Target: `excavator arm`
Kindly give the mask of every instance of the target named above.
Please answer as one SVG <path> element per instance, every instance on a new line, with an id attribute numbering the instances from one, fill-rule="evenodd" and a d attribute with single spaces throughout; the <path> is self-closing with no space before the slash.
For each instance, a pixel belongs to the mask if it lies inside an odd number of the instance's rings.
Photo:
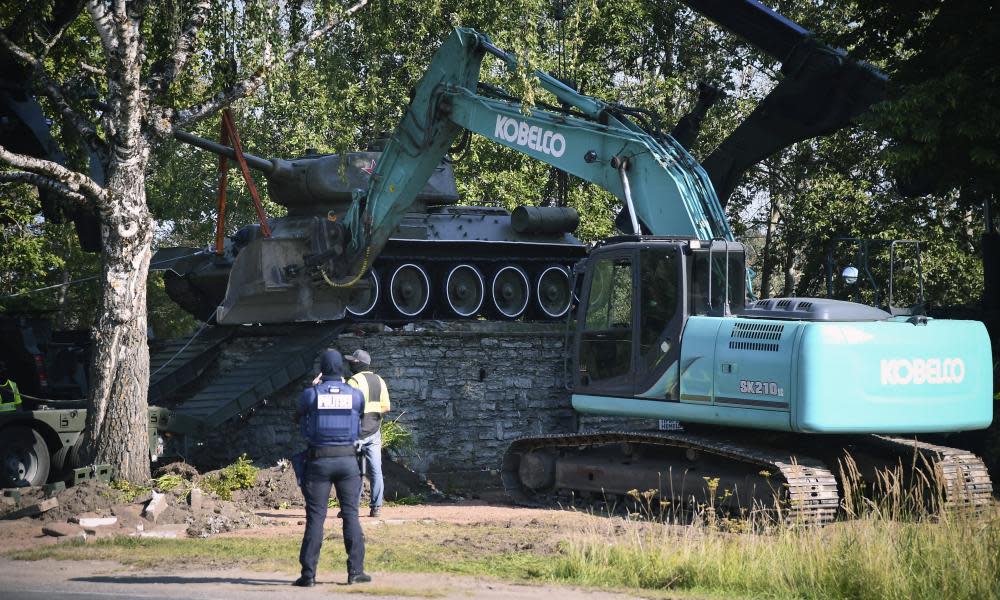
<path id="1" fill-rule="evenodd" d="M 543 88 L 574 109 L 573 113 L 525 107 L 479 83 L 481 63 L 486 53 L 494 54 L 511 70 L 517 69 L 517 58 L 493 45 L 487 36 L 468 29 L 456 29 L 435 55 L 371 177 L 368 190 L 357 193 L 344 221 L 349 242 L 345 256 L 352 263 L 347 271 L 358 277 L 371 257 L 377 256 L 420 190 L 459 134 L 468 130 L 600 186 L 622 200 L 630 217 L 632 233 L 733 241 L 733 235 L 707 175 L 691 154 L 669 136 L 657 137 L 638 126 L 620 110 L 597 99 L 582 95 L 541 70 L 534 73 Z"/>
<path id="2" fill-rule="evenodd" d="M 795 143 L 815 137 L 830 134 L 849 125 L 859 116 L 885 97 L 887 76 L 871 65 L 848 57 L 845 51 L 828 46 L 815 38 L 813 33 L 755 0 L 682 0 L 689 7 L 729 30 L 781 63 L 782 79 L 728 138 L 724 140 L 702 163 L 724 207 L 746 170 L 766 158 Z"/>

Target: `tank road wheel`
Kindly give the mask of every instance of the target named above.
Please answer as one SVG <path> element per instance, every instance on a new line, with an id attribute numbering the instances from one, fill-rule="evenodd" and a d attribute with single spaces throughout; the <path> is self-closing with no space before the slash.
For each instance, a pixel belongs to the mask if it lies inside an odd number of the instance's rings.
<path id="1" fill-rule="evenodd" d="M 380 287 L 378 274 L 373 268 L 366 273 L 364 280 L 370 285 L 365 289 L 358 289 L 351 294 L 348 305 L 346 307 L 347 312 L 356 317 L 364 317 L 370 314 L 376 307 L 380 298 Z"/>
<path id="2" fill-rule="evenodd" d="M 567 269 L 556 264 L 545 268 L 538 277 L 535 296 L 539 310 L 545 318 L 559 318 L 566 314 L 570 307 L 573 299 L 572 281 Z"/>
<path id="3" fill-rule="evenodd" d="M 411 263 L 405 263 L 396 268 L 390 279 L 390 297 L 394 308 L 402 315 L 408 317 L 415 317 L 425 310 L 428 304 L 430 296 L 430 281 L 427 271 L 422 266 Z"/>
<path id="4" fill-rule="evenodd" d="M 445 279 L 444 289 L 446 300 L 449 310 L 459 317 L 471 317 L 478 313 L 482 305 L 485 293 L 483 276 L 475 266 L 467 264 L 460 264 L 450 269 Z"/>
<path id="5" fill-rule="evenodd" d="M 529 278 L 521 267 L 513 265 L 508 265 L 500 268 L 493 277 L 492 286 L 492 297 L 493 305 L 503 318 L 514 319 L 523 314 L 528 305 L 531 296 Z"/>
<path id="6" fill-rule="evenodd" d="M 15 425 L 0 431 L 0 487 L 13 487 L 26 485 L 35 486 L 43 485 L 47 480 L 50 468 L 50 453 L 44 440 L 38 432 L 27 426 Z"/>

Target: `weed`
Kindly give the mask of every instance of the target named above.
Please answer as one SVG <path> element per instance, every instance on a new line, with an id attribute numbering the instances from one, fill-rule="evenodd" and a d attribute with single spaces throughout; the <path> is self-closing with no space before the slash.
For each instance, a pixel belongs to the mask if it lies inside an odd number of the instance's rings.
<path id="1" fill-rule="evenodd" d="M 145 486 L 140 486 L 132 484 L 127 480 L 122 479 L 118 479 L 110 482 L 110 487 L 118 492 L 119 497 L 122 502 L 130 503 L 134 501 L 139 497 L 149 493 L 152 488 Z"/>
<path id="2" fill-rule="evenodd" d="M 383 422 L 380 429 L 383 449 L 392 450 L 396 452 L 407 452 L 413 450 L 414 444 L 412 434 L 406 427 L 399 423 L 399 419 L 406 413 L 402 413 L 393 420 L 387 420 Z"/>
<path id="3" fill-rule="evenodd" d="M 165 474 L 153 480 L 153 488 L 161 492 L 167 492 L 178 488 L 187 483 L 187 480 L 180 475 L 176 474 Z"/>
<path id="4" fill-rule="evenodd" d="M 259 469 L 253 465 L 247 455 L 243 454 L 233 463 L 220 470 L 217 475 L 211 475 L 204 478 L 199 482 L 199 486 L 204 490 L 215 494 L 223 500 L 231 500 L 233 491 L 252 487 L 256 482 Z"/>
<path id="5" fill-rule="evenodd" d="M 427 500 L 423 495 L 410 495 L 408 496 L 399 497 L 392 500 L 388 500 L 384 503 L 388 506 L 399 506 L 418 505 L 425 504 Z"/>

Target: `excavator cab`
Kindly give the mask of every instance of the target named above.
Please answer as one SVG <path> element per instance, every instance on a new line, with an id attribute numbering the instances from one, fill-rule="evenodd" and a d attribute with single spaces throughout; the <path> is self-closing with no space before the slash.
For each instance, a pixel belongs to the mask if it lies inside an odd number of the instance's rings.
<path id="1" fill-rule="evenodd" d="M 614 239 L 594 249 L 588 259 L 578 311 L 575 345 L 573 380 L 575 393 L 679 402 L 679 366 L 681 334 L 688 316 L 702 314 L 715 315 L 736 314 L 744 308 L 746 294 L 745 251 L 741 244 L 723 241 L 703 242 L 696 240 L 647 237 Z"/>

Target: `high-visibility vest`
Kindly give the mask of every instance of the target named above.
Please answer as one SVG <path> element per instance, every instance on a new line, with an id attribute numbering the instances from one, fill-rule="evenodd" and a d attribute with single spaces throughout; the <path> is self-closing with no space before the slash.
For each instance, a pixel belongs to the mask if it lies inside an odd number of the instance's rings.
<path id="1" fill-rule="evenodd" d="M 17 406 L 21 404 L 22 400 L 16 383 L 11 380 L 7 380 L 4 384 L 0 385 L 0 412 L 9 412 L 15 410 Z M 11 396 L 13 400 L 7 401 L 3 401 L 7 396 Z M 11 391 L 5 393 L 3 388 L 7 388 Z"/>

